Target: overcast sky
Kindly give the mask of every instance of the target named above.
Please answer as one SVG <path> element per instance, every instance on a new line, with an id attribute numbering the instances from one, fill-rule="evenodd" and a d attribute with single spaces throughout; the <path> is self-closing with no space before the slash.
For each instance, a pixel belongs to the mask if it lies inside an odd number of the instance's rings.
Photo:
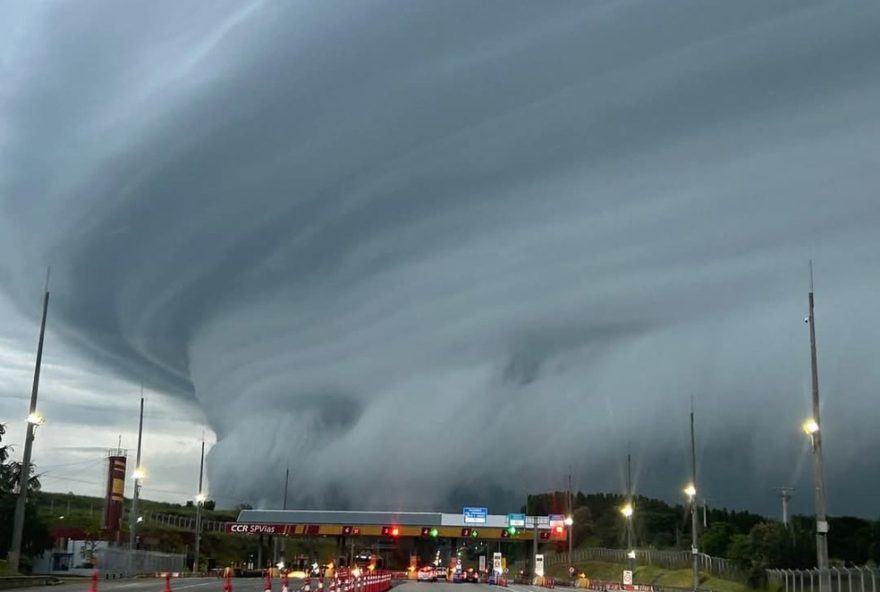
<path id="1" fill-rule="evenodd" d="M 688 474 L 688 411 L 691 394 L 696 402 L 700 492 L 711 504 L 777 513 L 776 486 L 796 486 L 794 510 L 811 511 L 812 464 L 800 424 L 809 414 L 808 260 L 815 264 L 820 371 L 831 514 L 880 514 L 879 333 L 874 326 L 880 279 L 880 7 L 877 3 L 533 0 L 168 1 L 4 2 L 0 43 L 0 416 L 19 451 L 30 389 L 45 269 L 51 264 L 51 303 L 39 407 L 49 421 L 38 430 L 34 458 L 49 490 L 100 493 L 104 449 L 135 446 L 140 383 L 147 390 L 146 497 L 183 501 L 196 490 L 199 440 L 206 433 L 211 495 L 223 504 L 280 506 L 285 464 L 292 468 L 291 504 L 301 507 L 448 509 L 483 503 L 499 514 L 515 509 L 525 492 L 563 487 L 569 470 L 581 490 L 621 490 L 628 443 L 639 492 L 679 502 Z"/>

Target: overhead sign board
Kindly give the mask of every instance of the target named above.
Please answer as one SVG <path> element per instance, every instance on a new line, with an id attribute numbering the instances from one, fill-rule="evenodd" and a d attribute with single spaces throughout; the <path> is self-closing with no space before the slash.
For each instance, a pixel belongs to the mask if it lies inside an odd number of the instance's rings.
<path id="1" fill-rule="evenodd" d="M 236 523 L 229 522 L 225 524 L 225 532 L 235 534 L 257 534 L 280 535 L 290 535 L 295 534 L 296 529 L 295 525 L 281 524 L 258 524 Z"/>
<path id="2" fill-rule="evenodd" d="M 524 528 L 526 525 L 526 515 L 522 514 L 510 513 L 507 517 L 507 522 L 509 527 L 519 527 Z"/>
<path id="3" fill-rule="evenodd" d="M 487 520 L 488 510 L 486 507 L 463 507 L 464 524 L 485 524 Z"/>

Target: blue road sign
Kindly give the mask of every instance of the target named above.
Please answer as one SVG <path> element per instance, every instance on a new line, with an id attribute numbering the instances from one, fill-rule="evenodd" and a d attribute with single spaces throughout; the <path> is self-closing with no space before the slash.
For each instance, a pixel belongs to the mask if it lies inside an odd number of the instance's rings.
<path id="1" fill-rule="evenodd" d="M 488 510 L 486 507 L 463 507 L 464 524 L 485 524 L 487 520 Z"/>

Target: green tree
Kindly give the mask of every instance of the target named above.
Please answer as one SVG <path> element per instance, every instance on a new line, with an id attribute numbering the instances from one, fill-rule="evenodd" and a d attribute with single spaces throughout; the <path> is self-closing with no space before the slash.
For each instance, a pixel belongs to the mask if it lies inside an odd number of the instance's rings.
<path id="1" fill-rule="evenodd" d="M 8 552 L 11 541 L 17 495 L 14 490 L 21 471 L 21 463 L 9 462 L 9 456 L 11 449 L 9 445 L 2 445 L 0 449 L 0 556 L 6 556 Z M 31 476 L 28 480 L 29 501 L 25 508 L 25 517 L 22 544 L 22 556 L 26 558 L 42 552 L 50 546 L 50 540 L 47 526 L 38 515 L 34 499 L 38 494 L 40 486 L 39 480 L 35 476 Z M 6 431 L 4 424 L 0 424 L 0 444 Z M 24 559 L 22 563 L 26 569 L 29 563 Z M 29 468 L 29 474 L 33 474 L 33 464 Z"/>
<path id="2" fill-rule="evenodd" d="M 731 539 L 736 532 L 733 526 L 726 522 L 713 522 L 704 533 L 701 542 L 702 551 L 709 555 L 718 557 L 724 556 L 730 544 Z"/>

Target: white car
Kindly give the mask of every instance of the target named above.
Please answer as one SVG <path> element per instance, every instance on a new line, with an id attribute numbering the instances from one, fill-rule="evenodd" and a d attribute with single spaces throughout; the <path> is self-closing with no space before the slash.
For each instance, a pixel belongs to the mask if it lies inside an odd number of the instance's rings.
<path id="1" fill-rule="evenodd" d="M 437 576 L 436 572 L 433 567 L 428 566 L 424 566 L 418 570 L 417 575 L 417 581 L 420 582 L 424 581 L 435 582 L 437 581 Z"/>

